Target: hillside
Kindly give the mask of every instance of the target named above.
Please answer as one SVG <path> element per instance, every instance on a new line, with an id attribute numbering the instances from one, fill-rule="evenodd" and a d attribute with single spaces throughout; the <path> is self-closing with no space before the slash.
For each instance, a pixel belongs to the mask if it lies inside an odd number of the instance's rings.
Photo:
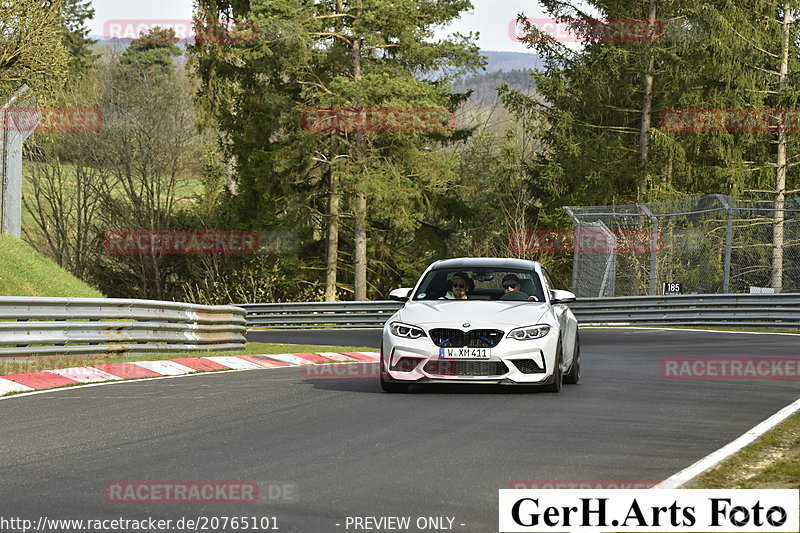
<path id="1" fill-rule="evenodd" d="M 41 255 L 28 244 L 9 235 L 0 234 L 0 296 L 34 296 L 57 297 L 104 297 L 101 293 L 75 277 L 52 261 Z"/>
<path id="2" fill-rule="evenodd" d="M 487 59 L 486 72 L 491 72 L 519 70 L 538 69 L 542 69 L 541 60 L 538 54 L 521 52 L 510 52 L 482 51 L 479 53 Z"/>
<path id="3" fill-rule="evenodd" d="M 480 51 L 481 55 L 485 57 L 487 61 L 485 71 L 489 73 L 503 71 L 538 69 L 542 68 L 540 56 L 536 53 L 495 51 Z M 105 53 L 118 54 L 127 47 L 128 43 L 108 39 L 102 35 L 93 34 L 88 37 L 95 41 L 95 51 L 101 55 Z M 182 67 L 187 62 L 185 53 L 175 59 L 176 63 Z M 184 52 L 186 48 L 186 41 L 176 43 Z"/>
<path id="4" fill-rule="evenodd" d="M 457 119 L 460 127 L 472 127 L 481 126 L 498 135 L 505 135 L 508 129 L 517 127 L 500 100 L 497 89 L 500 85 L 508 85 L 510 89 L 519 91 L 531 96 L 536 96 L 535 84 L 530 75 L 531 70 L 512 70 L 504 71 L 488 72 L 480 75 L 460 79 L 453 83 L 453 90 L 460 93 L 472 91 L 471 95 L 465 104 L 460 107 L 457 113 Z"/>
<path id="5" fill-rule="evenodd" d="M 512 89 L 519 90 L 531 95 L 535 89 L 534 81 L 530 75 L 530 70 L 520 70 L 516 69 L 509 71 L 501 71 L 489 72 L 475 76 L 462 78 L 453 83 L 453 87 L 456 92 L 465 92 L 469 90 L 473 91 L 469 102 L 477 106 L 494 106 L 498 100 L 497 87 L 506 84 Z"/>

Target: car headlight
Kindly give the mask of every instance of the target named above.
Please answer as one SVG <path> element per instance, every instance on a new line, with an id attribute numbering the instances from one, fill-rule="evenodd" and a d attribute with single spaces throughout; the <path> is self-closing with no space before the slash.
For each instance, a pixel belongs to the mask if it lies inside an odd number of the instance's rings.
<path id="1" fill-rule="evenodd" d="M 534 326 L 529 326 L 512 329 L 506 337 L 522 341 L 523 340 L 530 340 L 545 337 L 550 331 L 551 327 L 547 325 L 538 325 Z"/>
<path id="2" fill-rule="evenodd" d="M 424 330 L 416 326 L 406 324 L 398 322 L 395 322 L 390 325 L 390 330 L 393 335 L 406 338 L 415 339 L 426 336 Z"/>

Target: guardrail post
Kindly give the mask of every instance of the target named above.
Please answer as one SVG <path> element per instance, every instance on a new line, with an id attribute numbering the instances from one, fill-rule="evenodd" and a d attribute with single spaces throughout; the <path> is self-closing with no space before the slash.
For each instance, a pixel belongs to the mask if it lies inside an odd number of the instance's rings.
<path id="1" fill-rule="evenodd" d="M 22 120 L 13 109 L 20 108 L 34 109 L 35 99 L 27 85 L 23 85 L 0 109 L 0 180 L 0 233 L 10 234 L 18 239 L 21 237 L 22 189 L 22 159 L 23 143 L 33 131 L 41 118 L 40 114 L 36 114 L 36 121 L 32 125 L 22 124 Z"/>
<path id="2" fill-rule="evenodd" d="M 650 219 L 652 228 L 651 231 L 651 248 L 650 269 L 649 292 L 651 296 L 656 295 L 657 263 L 658 237 L 658 220 L 657 218 L 648 207 L 642 204 L 636 204 Z"/>
<path id="3" fill-rule="evenodd" d="M 5 203 L 7 174 L 5 153 L 6 147 L 6 130 L 8 129 L 5 125 L 7 121 L 4 107 L 0 107 L 0 233 L 5 233 L 4 215 L 6 208 L 6 201 Z"/>
<path id="4" fill-rule="evenodd" d="M 731 258 L 732 249 L 733 227 L 733 214 L 726 196 L 719 194 L 715 194 L 715 196 L 725 209 L 726 213 L 726 228 L 725 247 L 724 268 L 723 289 L 723 293 L 730 293 L 730 280 Z"/>

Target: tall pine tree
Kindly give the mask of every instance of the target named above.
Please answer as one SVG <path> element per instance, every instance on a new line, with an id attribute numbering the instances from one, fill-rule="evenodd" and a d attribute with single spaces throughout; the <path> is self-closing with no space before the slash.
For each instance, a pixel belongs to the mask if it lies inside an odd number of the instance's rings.
<path id="1" fill-rule="evenodd" d="M 306 109 L 451 108 L 459 102 L 459 97 L 448 93 L 446 79 L 479 67 L 482 61 L 469 35 L 434 41 L 432 30 L 453 20 L 472 6 L 468 0 L 352 0 L 348 1 L 252 0 L 235 4 L 202 2 L 201 18 L 246 17 L 259 26 L 259 41 L 223 50 L 211 45 L 195 48 L 195 59 L 205 81 L 201 99 L 226 103 L 216 108 L 220 126 L 227 137 L 228 151 L 236 158 L 239 181 L 237 195 L 271 205 L 269 212 L 285 221 L 290 219 L 318 234 L 325 229 L 327 298 L 335 298 L 340 250 L 341 209 L 349 210 L 353 223 L 353 295 L 356 300 L 367 298 L 367 260 L 370 229 L 374 224 L 410 232 L 418 225 L 427 190 L 441 188 L 453 175 L 448 154 L 432 149 L 448 135 L 422 132 L 370 131 L 306 131 L 301 128 L 301 116 Z M 270 184 L 257 182 L 255 175 L 272 177 Z"/>
<path id="2" fill-rule="evenodd" d="M 784 124 L 786 110 L 796 110 L 800 101 L 800 81 L 797 77 L 800 54 L 800 23 L 797 0 L 755 0 L 744 5 L 728 0 L 719 0 L 704 7 L 703 16 L 718 39 L 720 64 L 727 68 L 731 79 L 730 90 L 740 94 L 757 109 L 771 109 L 777 111 L 772 118 L 774 127 L 770 132 L 758 131 L 750 135 L 751 150 L 746 161 L 752 177 L 746 184 L 745 192 L 769 194 L 773 199 L 771 286 L 779 293 L 783 289 L 784 265 L 785 226 L 784 211 L 786 194 L 800 191 L 791 189 L 789 184 L 796 181 L 796 173 L 788 172 L 797 165 L 800 153 L 790 153 L 799 138 L 795 127 Z"/>
<path id="3" fill-rule="evenodd" d="M 88 38 L 89 30 L 85 23 L 94 17 L 95 11 L 92 6 L 91 0 L 64 0 L 62 15 L 64 32 L 63 37 L 63 42 L 70 55 L 69 66 L 69 74 L 71 79 L 83 77 L 92 66 L 98 57 L 91 48 L 96 41 Z"/>

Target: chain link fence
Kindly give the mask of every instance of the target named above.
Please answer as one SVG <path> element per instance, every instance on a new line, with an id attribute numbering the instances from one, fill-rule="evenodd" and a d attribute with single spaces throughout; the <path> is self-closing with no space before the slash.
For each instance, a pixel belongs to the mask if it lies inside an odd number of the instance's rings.
<path id="1" fill-rule="evenodd" d="M 564 207 L 575 225 L 577 243 L 583 235 L 606 235 L 607 247 L 575 246 L 572 286 L 574 292 L 580 297 L 598 297 L 654 295 L 672 291 L 687 294 L 769 292 L 773 285 L 773 231 L 777 223 L 783 227 L 781 287 L 775 287 L 776 292 L 800 292 L 800 197 L 787 197 L 781 209 L 773 199 L 740 198 L 721 195 L 707 195 L 657 203 L 631 205 Z"/>
<path id="2" fill-rule="evenodd" d="M 23 86 L 7 103 L 0 108 L 0 233 L 6 233 L 21 238 L 22 186 L 22 153 L 23 143 L 33 131 L 41 118 L 34 96 L 27 86 Z"/>

